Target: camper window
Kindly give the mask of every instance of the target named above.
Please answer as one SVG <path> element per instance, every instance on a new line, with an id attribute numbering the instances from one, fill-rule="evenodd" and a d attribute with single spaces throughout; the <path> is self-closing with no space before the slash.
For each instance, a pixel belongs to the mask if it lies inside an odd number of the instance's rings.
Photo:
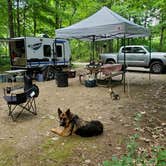
<path id="1" fill-rule="evenodd" d="M 58 57 L 62 57 L 62 46 L 58 45 L 56 46 L 57 56 Z"/>
<path id="2" fill-rule="evenodd" d="M 49 45 L 45 45 L 43 46 L 44 52 L 44 56 L 47 57 L 51 57 L 51 46 Z"/>

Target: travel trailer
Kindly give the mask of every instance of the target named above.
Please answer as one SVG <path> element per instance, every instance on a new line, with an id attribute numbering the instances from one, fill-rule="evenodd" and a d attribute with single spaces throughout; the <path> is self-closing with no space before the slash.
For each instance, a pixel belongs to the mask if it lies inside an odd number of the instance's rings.
<path id="1" fill-rule="evenodd" d="M 46 38 L 40 37 L 42 38 L 34 37 L 20 37 L 16 38 L 12 38 L 9 42 L 9 52 L 11 61 L 11 65 L 12 69 L 26 69 L 29 73 L 33 74 L 42 73 L 44 77 L 45 80 L 48 80 L 53 79 L 57 70 L 62 70 L 65 68 L 70 66 L 71 54 L 71 53 L 68 40 L 60 39 L 56 39 Z"/>

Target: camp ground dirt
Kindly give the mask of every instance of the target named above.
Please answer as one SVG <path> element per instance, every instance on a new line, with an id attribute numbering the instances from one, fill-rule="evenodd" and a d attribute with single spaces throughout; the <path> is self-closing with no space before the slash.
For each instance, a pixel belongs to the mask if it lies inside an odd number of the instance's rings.
<path id="1" fill-rule="evenodd" d="M 126 93 L 124 94 L 122 85 L 113 85 L 114 90 L 121 96 L 120 100 L 116 101 L 112 101 L 108 92 L 108 88 L 103 87 L 87 88 L 79 84 L 78 77 L 69 80 L 69 86 L 64 88 L 57 87 L 55 81 L 35 82 L 40 87 L 40 94 L 37 99 L 38 115 L 36 116 L 24 113 L 15 123 L 7 116 L 7 106 L 2 98 L 3 94 L 2 88 L 5 86 L 5 82 L 0 84 L 0 92 L 1 96 L 0 105 L 0 165 L 5 166 L 56 166 L 54 165 L 61 166 L 76 166 L 80 165 L 89 166 L 95 166 L 102 165 L 102 161 L 109 160 L 114 156 L 120 157 L 121 155 L 126 154 L 126 144 L 130 136 L 138 134 L 139 138 L 136 140 L 140 147 L 146 151 L 148 151 L 149 157 L 151 157 L 151 146 L 161 146 L 166 147 L 166 145 L 164 129 L 166 121 L 166 109 L 165 105 L 166 89 L 166 75 L 151 75 L 151 79 L 149 81 L 149 74 L 145 73 L 128 73 L 126 78 L 128 84 Z M 77 114 L 86 120 L 98 119 L 104 123 L 104 132 L 101 136 L 90 138 L 81 138 L 75 135 L 68 137 L 60 137 L 50 132 L 51 128 L 58 126 L 57 117 L 57 108 L 59 107 L 64 110 L 70 108 L 73 113 Z M 77 75 L 81 70 L 77 69 Z M 156 130 L 156 128 L 160 128 L 160 130 Z"/>

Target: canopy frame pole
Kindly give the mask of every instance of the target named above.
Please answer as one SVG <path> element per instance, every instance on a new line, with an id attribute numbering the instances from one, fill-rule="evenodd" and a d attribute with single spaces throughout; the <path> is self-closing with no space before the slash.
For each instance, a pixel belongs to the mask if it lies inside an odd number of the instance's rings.
<path id="1" fill-rule="evenodd" d="M 126 92 L 126 40 L 125 42 L 126 38 L 126 36 L 125 33 L 123 38 L 124 40 L 124 47 L 123 45 L 124 51 L 124 64 L 123 68 L 124 82 L 123 80 L 124 93 Z"/>
<path id="2" fill-rule="evenodd" d="M 149 39 L 149 46 L 150 54 L 149 59 L 150 57 L 149 62 L 151 62 L 151 56 L 152 48 L 151 43 L 152 45 L 152 39 L 150 34 Z M 151 80 L 151 71 L 149 71 L 149 80 Z"/>
<path id="3" fill-rule="evenodd" d="M 95 35 L 91 36 L 93 37 L 92 40 L 92 50 L 93 48 L 92 56 L 92 60 L 94 63 L 95 53 Z"/>

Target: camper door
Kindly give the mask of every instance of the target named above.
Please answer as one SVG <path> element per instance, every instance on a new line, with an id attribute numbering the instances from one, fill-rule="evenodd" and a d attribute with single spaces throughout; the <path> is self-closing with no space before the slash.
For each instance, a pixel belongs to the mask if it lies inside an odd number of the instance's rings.
<path id="1" fill-rule="evenodd" d="M 64 44 L 62 43 L 56 43 L 56 47 L 55 51 L 56 49 L 55 53 L 56 51 L 55 58 L 58 64 L 63 64 L 65 59 L 64 58 Z"/>
<path id="2" fill-rule="evenodd" d="M 24 38 L 20 39 L 13 39 L 10 41 L 9 42 L 10 55 L 11 59 L 11 64 L 12 66 L 25 67 L 26 65 L 26 60 L 25 47 L 25 43 Z"/>

